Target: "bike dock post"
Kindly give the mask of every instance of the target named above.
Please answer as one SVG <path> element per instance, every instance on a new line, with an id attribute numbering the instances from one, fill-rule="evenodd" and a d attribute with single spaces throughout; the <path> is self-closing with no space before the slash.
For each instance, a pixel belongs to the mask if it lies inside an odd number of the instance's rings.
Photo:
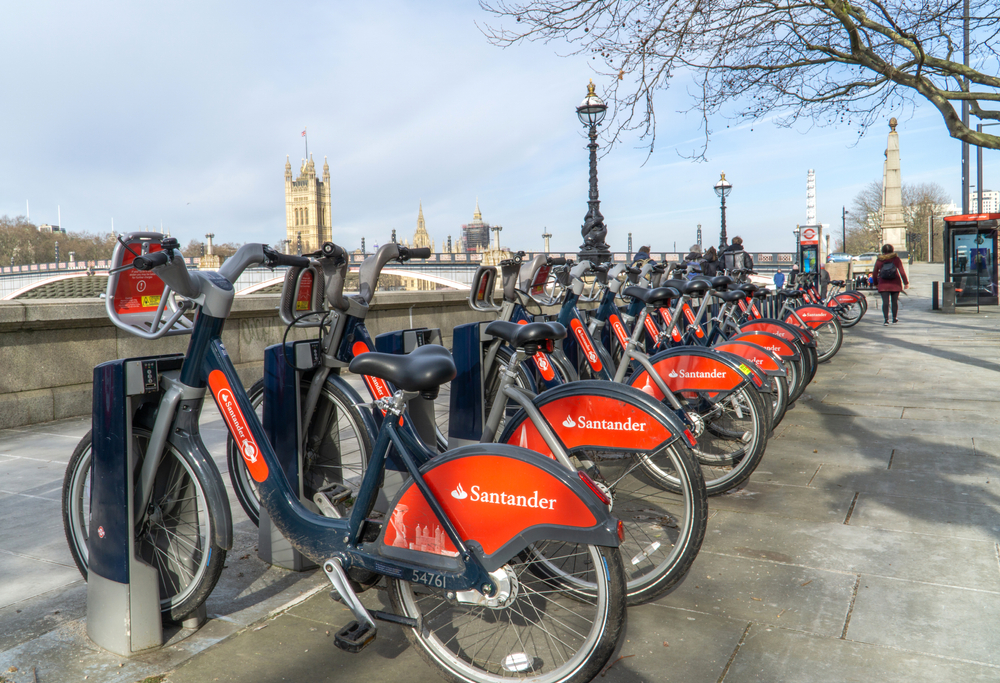
<path id="1" fill-rule="evenodd" d="M 262 424 L 287 478 L 297 490 L 300 498 L 307 506 L 312 504 L 304 500 L 300 474 L 303 470 L 301 402 L 302 398 L 299 389 L 301 375 L 319 364 L 319 343 L 313 340 L 273 345 L 265 349 L 263 414 Z M 260 509 L 258 531 L 258 556 L 263 562 L 294 571 L 307 571 L 318 566 L 295 549 L 291 544 L 272 524 L 263 504 Z M 294 370 L 286 360 L 286 352 L 289 359 L 294 359 Z"/>
<path id="2" fill-rule="evenodd" d="M 180 368 L 181 354 L 110 361 L 95 367 L 93 390 L 91 518 L 89 536 L 89 570 L 87 580 L 87 635 L 97 645 L 120 656 L 128 656 L 163 645 L 158 570 L 135 555 L 134 466 L 140 455 L 132 452 L 138 442 L 133 436 L 133 420 L 139 407 L 148 402 L 158 403 L 162 391 L 159 384 L 160 372 Z"/>

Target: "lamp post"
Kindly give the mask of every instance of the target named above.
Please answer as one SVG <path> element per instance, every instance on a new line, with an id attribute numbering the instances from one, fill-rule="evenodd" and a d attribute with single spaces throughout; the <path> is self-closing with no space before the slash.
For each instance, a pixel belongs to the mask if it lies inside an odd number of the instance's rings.
<path id="1" fill-rule="evenodd" d="M 549 254 L 550 248 L 550 239 L 553 235 L 547 231 L 547 228 L 543 228 L 544 232 L 541 235 L 544 241 L 544 252 Z"/>
<path id="2" fill-rule="evenodd" d="M 722 172 L 720 180 L 714 187 L 716 193 L 721 199 L 721 221 L 720 244 L 720 250 L 727 246 L 726 217 L 726 196 L 732 191 L 732 185 L 726 180 L 724 171 Z"/>
<path id="3" fill-rule="evenodd" d="M 499 224 L 495 226 L 491 226 L 491 230 L 495 233 L 496 237 L 496 251 L 499 252 L 500 250 L 500 233 L 503 228 Z"/>
<path id="4" fill-rule="evenodd" d="M 793 229 L 793 233 L 795 237 L 795 252 L 793 260 L 793 265 L 799 265 L 801 271 L 801 264 L 799 264 L 800 254 L 800 237 L 801 229 L 799 225 L 795 225 L 797 226 Z"/>
<path id="5" fill-rule="evenodd" d="M 596 263 L 610 260 L 610 247 L 604 242 L 607 231 L 599 206 L 599 200 L 597 174 L 597 128 L 605 117 L 607 106 L 596 94 L 594 83 L 590 81 L 586 98 L 576 110 L 579 120 L 588 129 L 589 141 L 589 162 L 590 166 L 588 210 L 581 230 L 584 241 L 580 248 L 579 260 L 586 259 Z"/>
<path id="6" fill-rule="evenodd" d="M 846 207 L 842 207 L 842 228 L 843 232 L 842 239 L 842 251 L 847 253 L 846 244 L 846 216 L 850 213 L 846 211 Z"/>

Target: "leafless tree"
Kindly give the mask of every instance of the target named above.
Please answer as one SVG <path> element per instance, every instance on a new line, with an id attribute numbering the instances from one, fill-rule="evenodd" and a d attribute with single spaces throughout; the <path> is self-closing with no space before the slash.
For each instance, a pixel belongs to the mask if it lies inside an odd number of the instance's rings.
<path id="1" fill-rule="evenodd" d="M 926 259 L 926 234 L 929 217 L 942 217 L 951 201 L 946 191 L 937 183 L 907 184 L 902 185 L 903 213 L 907 234 L 911 236 L 909 248 L 914 258 L 920 260 Z M 882 232 L 883 189 L 880 181 L 871 181 L 854 198 L 849 214 L 846 251 L 857 254 L 868 251 L 876 251 L 881 244 Z M 895 245 L 897 249 L 905 249 L 904 245 Z"/>
<path id="2" fill-rule="evenodd" d="M 612 79 L 607 95 L 616 108 L 615 140 L 625 130 L 638 130 L 652 150 L 655 139 L 654 93 L 669 87 L 674 78 L 688 76 L 694 78 L 691 109 L 701 114 L 706 146 L 711 132 L 709 117 L 719 113 L 753 121 L 772 116 L 779 125 L 790 125 L 801 117 L 820 125 L 848 125 L 860 135 L 888 109 L 897 114 L 921 99 L 937 108 L 950 135 L 975 145 L 1000 150 L 1000 136 L 976 132 L 975 125 L 964 126 L 960 111 L 962 101 L 969 101 L 972 113 L 982 119 L 1000 120 L 1000 81 L 995 40 L 1000 24 L 1000 0 L 969 0 L 970 67 L 963 65 L 963 2 L 959 0 L 624 0 L 481 0 L 481 6 L 496 17 L 484 30 L 494 44 L 506 46 L 523 41 L 568 41 L 575 54 L 590 55 L 599 65 L 596 70 Z M 705 148 L 693 155 L 704 157 Z"/>

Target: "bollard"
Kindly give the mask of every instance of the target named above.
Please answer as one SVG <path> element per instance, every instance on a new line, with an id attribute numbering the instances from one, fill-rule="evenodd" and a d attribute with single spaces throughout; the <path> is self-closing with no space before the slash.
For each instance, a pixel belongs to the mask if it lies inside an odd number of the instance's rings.
<path id="1" fill-rule="evenodd" d="M 955 286 L 955 282 L 944 282 L 941 287 L 942 291 L 941 302 L 941 308 L 944 313 L 955 313 L 956 299 Z"/>
<path id="2" fill-rule="evenodd" d="M 932 281 L 932 310 L 939 310 L 940 307 L 939 302 L 939 281 Z"/>

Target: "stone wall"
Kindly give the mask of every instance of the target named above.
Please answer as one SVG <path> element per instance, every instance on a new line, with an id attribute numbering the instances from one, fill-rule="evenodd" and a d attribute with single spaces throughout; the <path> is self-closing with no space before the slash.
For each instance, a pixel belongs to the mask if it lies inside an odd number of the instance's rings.
<path id="1" fill-rule="evenodd" d="M 98 364 L 118 358 L 185 352 L 190 335 L 173 336 L 153 341 L 143 340 L 113 326 L 106 314 L 104 301 L 97 299 L 0 302 L 0 429 L 87 414 L 91 412 L 92 369 Z M 466 291 L 439 291 L 435 292 L 377 292 L 366 322 L 373 337 L 384 332 L 413 327 L 440 327 L 446 344 L 449 348 L 453 326 L 490 317 L 469 309 Z M 222 339 L 246 386 L 262 377 L 263 350 L 268 346 L 280 342 L 286 328 L 277 315 L 278 295 L 237 296 Z M 313 338 L 316 329 L 290 331 L 289 339 Z"/>

